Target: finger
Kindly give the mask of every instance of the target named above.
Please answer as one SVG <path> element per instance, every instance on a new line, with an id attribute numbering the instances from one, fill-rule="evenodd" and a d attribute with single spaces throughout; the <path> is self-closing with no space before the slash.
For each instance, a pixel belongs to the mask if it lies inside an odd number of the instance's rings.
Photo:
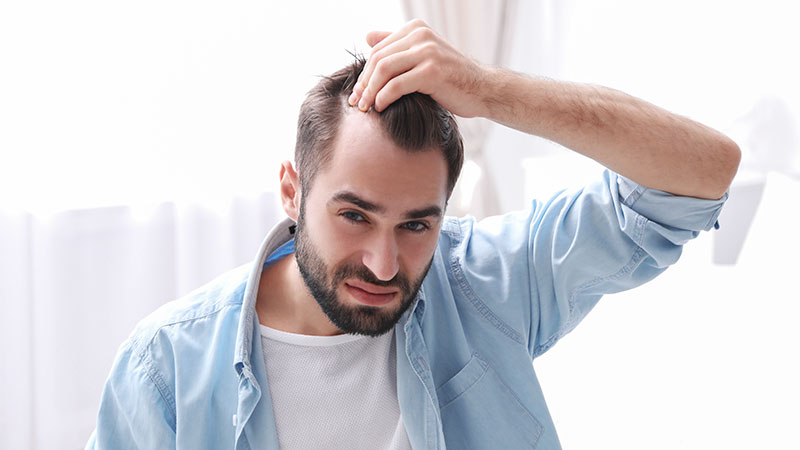
<path id="1" fill-rule="evenodd" d="M 427 26 L 421 19 L 415 19 L 406 23 L 399 29 L 386 36 L 373 46 L 364 69 L 370 69 L 371 74 L 371 64 L 376 54 L 385 48 L 406 37 L 418 28 Z M 364 73 L 363 71 L 361 76 L 359 78 L 356 85 L 361 84 L 362 88 L 366 86 L 366 79 L 363 77 Z"/>
<path id="2" fill-rule="evenodd" d="M 367 36 L 367 42 L 373 48 L 367 61 L 357 79 L 351 94 L 348 99 L 348 103 L 352 106 L 357 106 L 367 84 L 368 77 L 372 70 L 372 66 L 379 58 L 374 57 L 377 51 L 395 42 L 404 37 L 404 29 L 402 28 L 395 33 L 378 31 L 369 32 Z"/>
<path id="3" fill-rule="evenodd" d="M 404 38 L 391 44 L 380 52 L 373 55 L 366 63 L 353 88 L 353 91 L 348 100 L 351 106 L 358 105 L 370 82 L 374 68 L 379 64 L 381 60 L 393 55 L 406 51 L 411 47 L 412 43 L 406 38 Z M 378 92 L 375 89 L 371 92 Z"/>
<path id="4" fill-rule="evenodd" d="M 401 39 L 409 34 L 416 29 L 422 27 L 428 27 L 421 19 L 414 19 L 402 25 L 402 27 L 386 36 L 374 45 L 370 45 L 372 48 L 371 55 L 396 41 Z M 369 33 L 367 37 L 369 44 Z"/>
<path id="5" fill-rule="evenodd" d="M 374 47 L 376 45 L 391 34 L 391 32 L 383 31 L 373 31 L 368 33 L 366 38 L 367 42 L 370 47 Z"/>
<path id="6" fill-rule="evenodd" d="M 394 53 L 382 59 L 377 63 L 376 68 L 369 80 L 368 84 L 361 95 L 358 106 L 362 111 L 366 111 L 373 103 L 378 92 L 392 79 L 403 74 L 412 69 L 422 60 L 420 54 L 412 49 Z"/>
<path id="7" fill-rule="evenodd" d="M 418 68 L 416 68 L 404 73 L 389 80 L 377 94 L 375 98 L 373 109 L 379 113 L 401 97 L 409 93 L 418 91 L 422 84 L 424 72 Z"/>
<path id="8" fill-rule="evenodd" d="M 354 87 L 354 91 L 359 100 L 370 83 L 370 80 L 375 69 L 381 60 L 393 55 L 409 50 L 414 43 L 410 35 L 402 38 L 390 44 L 379 51 L 372 54 L 363 69 Z"/>

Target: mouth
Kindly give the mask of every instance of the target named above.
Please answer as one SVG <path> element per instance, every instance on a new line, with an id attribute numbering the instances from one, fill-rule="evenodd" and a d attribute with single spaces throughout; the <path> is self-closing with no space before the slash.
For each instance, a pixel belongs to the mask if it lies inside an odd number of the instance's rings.
<path id="1" fill-rule="evenodd" d="M 345 287 L 349 294 L 361 303 L 371 306 L 382 306 L 392 302 L 399 291 L 395 288 L 391 288 L 381 287 L 357 281 L 350 281 L 345 283 Z"/>

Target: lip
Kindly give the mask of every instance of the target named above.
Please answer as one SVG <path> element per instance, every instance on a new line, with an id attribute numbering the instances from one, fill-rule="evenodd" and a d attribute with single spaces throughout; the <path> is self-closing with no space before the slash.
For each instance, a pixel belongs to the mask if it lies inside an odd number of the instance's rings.
<path id="1" fill-rule="evenodd" d="M 345 287 L 349 294 L 359 302 L 371 306 L 382 306 L 391 303 L 394 299 L 398 291 L 396 290 L 389 290 L 382 288 L 376 289 L 384 293 L 377 293 L 366 290 L 360 287 L 361 283 L 345 283 Z M 375 286 L 369 285 L 365 285 L 369 289 L 376 288 Z"/>
<path id="2" fill-rule="evenodd" d="M 362 290 L 368 293 L 373 294 L 379 295 L 388 294 L 392 294 L 398 291 L 398 289 L 389 287 L 383 287 L 377 286 L 367 283 L 362 282 L 357 280 L 347 281 L 345 284 Z"/>

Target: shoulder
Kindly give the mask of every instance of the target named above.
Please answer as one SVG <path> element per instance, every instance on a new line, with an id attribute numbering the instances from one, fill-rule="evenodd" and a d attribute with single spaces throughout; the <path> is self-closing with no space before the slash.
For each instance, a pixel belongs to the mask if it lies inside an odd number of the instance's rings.
<path id="1" fill-rule="evenodd" d="M 246 264 L 223 274 L 211 281 L 180 298 L 163 305 L 140 321 L 134 329 L 126 342 L 132 352 L 142 356 L 151 351 L 154 344 L 158 341 L 168 340 L 171 346 L 178 345 L 184 340 L 196 341 L 213 339 L 215 335 L 210 330 L 217 330 L 226 322 L 235 329 L 242 303 L 250 264 Z"/>
<path id="2" fill-rule="evenodd" d="M 247 267 L 243 266 L 226 273 L 183 297 L 164 305 L 143 319 L 120 347 L 103 391 L 97 426 L 97 442 L 120 449 L 134 440 L 144 448 L 162 448 L 166 445 L 175 445 L 175 434 L 181 428 L 178 418 L 196 424 L 209 417 L 209 411 L 198 409 L 195 403 L 198 394 L 211 396 L 215 392 L 221 392 L 220 398 L 235 399 L 236 386 L 233 365 L 234 344 L 248 272 Z M 210 425 L 206 423 L 199 428 L 210 429 Z M 227 365 L 231 371 L 220 370 Z M 235 410 L 235 404 L 226 406 Z"/>
<path id="3" fill-rule="evenodd" d="M 438 250 L 447 258 L 453 260 L 459 260 L 463 263 L 476 263 L 488 257 L 497 256 L 497 252 L 506 253 L 524 253 L 526 243 L 530 237 L 535 218 L 535 212 L 540 203 L 534 201 L 529 210 L 511 212 L 478 220 L 471 216 L 460 217 L 445 217 L 440 234 Z"/>

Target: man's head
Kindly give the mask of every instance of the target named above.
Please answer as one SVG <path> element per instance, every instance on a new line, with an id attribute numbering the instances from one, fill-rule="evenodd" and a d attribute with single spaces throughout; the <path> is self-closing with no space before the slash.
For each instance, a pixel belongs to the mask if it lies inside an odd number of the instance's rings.
<path id="1" fill-rule="evenodd" d="M 281 168 L 281 191 L 284 209 L 298 224 L 296 238 L 296 260 L 306 286 L 331 321 L 344 332 L 376 335 L 388 332 L 412 303 L 431 264 L 445 207 L 461 168 L 463 157 L 461 139 L 453 116 L 426 95 L 416 93 L 402 97 L 379 114 L 373 111 L 364 113 L 348 105 L 347 99 L 364 64 L 360 61 L 323 79 L 309 94 L 301 109 L 298 125 L 296 151 L 297 173 L 287 161 Z"/>
<path id="2" fill-rule="evenodd" d="M 298 120 L 295 154 L 295 160 L 303 190 L 308 193 L 318 171 L 324 168 L 329 161 L 333 152 L 333 145 L 340 131 L 340 125 L 346 113 L 356 111 L 348 105 L 347 100 L 365 64 L 365 60 L 359 57 L 354 63 L 321 80 L 308 94 L 301 107 Z M 418 152 L 434 150 L 440 151 L 448 166 L 447 192 L 449 197 L 460 173 L 463 161 L 463 145 L 454 116 L 427 95 L 419 93 L 413 93 L 402 97 L 378 114 L 370 113 L 376 117 L 388 139 L 408 152 Z"/>

